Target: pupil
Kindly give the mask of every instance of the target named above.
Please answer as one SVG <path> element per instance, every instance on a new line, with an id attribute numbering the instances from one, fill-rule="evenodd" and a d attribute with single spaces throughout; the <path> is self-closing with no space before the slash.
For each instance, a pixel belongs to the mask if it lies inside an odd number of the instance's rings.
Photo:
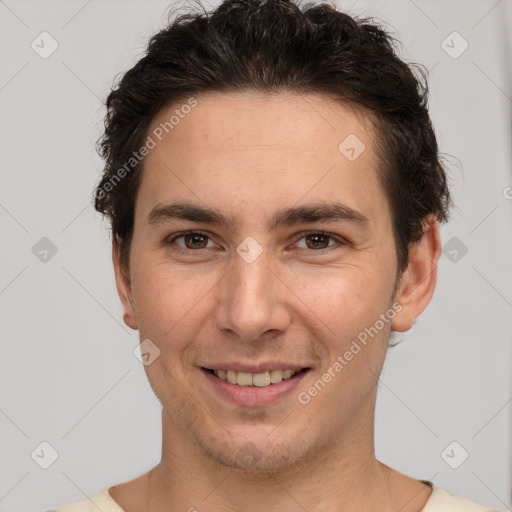
<path id="1" fill-rule="evenodd" d="M 317 235 L 310 235 L 312 241 L 313 240 L 314 240 L 313 245 L 315 245 L 318 249 L 317 244 L 320 238 L 321 239 L 326 239 L 326 237 L 325 235 L 321 235 L 315 234 Z"/>
<path id="2" fill-rule="evenodd" d="M 188 237 L 188 241 L 191 242 L 191 245 L 198 246 L 195 244 L 199 243 L 200 244 L 200 239 L 204 239 L 205 238 L 203 235 L 199 234 L 190 234 L 186 237 Z M 199 242 L 198 241 L 199 238 Z"/>

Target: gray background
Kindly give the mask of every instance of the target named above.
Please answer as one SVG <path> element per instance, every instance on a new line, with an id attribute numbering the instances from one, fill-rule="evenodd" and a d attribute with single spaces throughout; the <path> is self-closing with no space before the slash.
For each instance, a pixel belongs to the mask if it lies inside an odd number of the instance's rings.
<path id="1" fill-rule="evenodd" d="M 165 24 L 167 2 L 93 0 L 60 2 L 0 0 L 0 153 L 1 157 L 0 218 L 2 249 L 0 253 L 1 356 L 0 361 L 0 511 L 44 510 L 91 496 L 99 489 L 136 477 L 158 463 L 160 455 L 160 407 L 133 352 L 138 342 L 138 333 L 125 326 L 114 284 L 108 229 L 91 205 L 91 192 L 102 170 L 93 145 L 101 133 L 104 100 L 116 74 L 127 70 L 142 56 L 148 37 Z M 511 510 L 512 334 L 512 187 L 511 162 L 512 51 L 512 4 L 509 0 L 403 1 L 339 1 L 338 5 L 352 14 L 373 15 L 391 24 L 403 43 L 402 57 L 430 68 L 431 111 L 442 151 L 449 156 L 452 189 L 457 207 L 450 222 L 441 229 L 445 249 L 439 264 L 438 286 L 431 304 L 401 345 L 391 351 L 382 376 L 376 416 L 376 446 L 378 458 L 397 469 L 500 510 Z M 40 33 L 46 30 L 59 46 L 47 59 L 31 48 L 34 40 L 39 52 L 51 50 L 51 41 Z M 53 449 L 59 456 L 46 470 L 40 466 L 50 462 Z M 454 59 L 466 40 L 469 47 Z"/>

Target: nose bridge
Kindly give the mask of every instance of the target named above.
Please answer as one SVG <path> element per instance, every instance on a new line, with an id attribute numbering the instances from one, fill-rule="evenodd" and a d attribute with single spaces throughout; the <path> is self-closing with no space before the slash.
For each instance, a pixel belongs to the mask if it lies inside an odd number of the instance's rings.
<path id="1" fill-rule="evenodd" d="M 271 270 L 272 264 L 269 253 L 261 248 L 256 256 L 254 245 L 251 248 L 250 241 L 248 246 L 240 245 L 237 250 L 231 270 L 222 282 L 223 290 L 220 296 L 220 302 L 217 315 L 217 325 L 219 329 L 227 329 L 236 333 L 241 340 L 250 341 L 257 339 L 269 330 L 278 331 L 286 328 L 288 321 L 288 316 L 285 306 L 279 298 L 280 294 L 278 279 Z"/>
<path id="2" fill-rule="evenodd" d="M 253 261 L 247 261 L 240 257 L 237 257 L 234 266 L 231 285 L 234 292 L 233 299 L 236 299 L 236 304 L 250 306 L 253 310 L 263 309 L 270 297 L 272 284 L 269 276 L 270 272 L 268 268 L 268 258 L 262 255 Z"/>

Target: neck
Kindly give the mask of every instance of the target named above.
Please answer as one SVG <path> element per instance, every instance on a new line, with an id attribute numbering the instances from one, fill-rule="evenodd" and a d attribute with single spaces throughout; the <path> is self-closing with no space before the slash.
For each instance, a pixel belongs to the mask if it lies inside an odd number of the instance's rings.
<path id="1" fill-rule="evenodd" d="M 179 429 L 167 413 L 162 411 L 163 431 L 162 460 L 152 471 L 149 492 L 150 512 L 195 511 L 221 512 L 244 509 L 255 510 L 268 508 L 282 512 L 295 512 L 305 510 L 319 512 L 328 511 L 357 511 L 393 510 L 395 505 L 390 494 L 389 476 L 390 469 L 375 459 L 374 450 L 373 414 L 363 411 L 353 421 L 349 431 L 339 435 L 337 440 L 326 440 L 325 446 L 303 461 L 286 470 L 275 473 L 256 473 L 249 471 L 238 471 L 221 465 L 204 454 L 191 439 L 188 434 Z"/>

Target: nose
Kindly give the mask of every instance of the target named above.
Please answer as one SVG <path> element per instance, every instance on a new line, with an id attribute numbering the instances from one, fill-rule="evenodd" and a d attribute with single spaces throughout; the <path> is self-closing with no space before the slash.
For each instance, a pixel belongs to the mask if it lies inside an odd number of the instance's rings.
<path id="1" fill-rule="evenodd" d="M 256 260 L 249 263 L 236 253 L 233 266 L 219 284 L 219 300 L 216 310 L 216 324 L 218 329 L 229 332 L 243 342 L 253 342 L 271 333 L 274 337 L 286 331 L 290 322 L 290 316 L 286 306 L 286 300 L 288 289 L 272 266 L 270 259 L 265 250 Z"/>

